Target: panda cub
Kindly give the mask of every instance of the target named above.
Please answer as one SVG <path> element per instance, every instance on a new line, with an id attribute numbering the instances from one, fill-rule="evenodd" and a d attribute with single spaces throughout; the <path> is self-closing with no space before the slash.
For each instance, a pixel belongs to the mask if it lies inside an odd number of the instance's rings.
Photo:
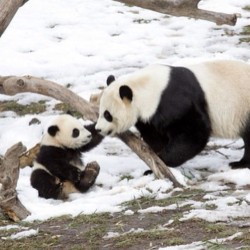
<path id="1" fill-rule="evenodd" d="M 175 167 L 184 163 L 202 151 L 211 136 L 232 139 L 241 137 L 245 145 L 245 151 L 241 160 L 229 164 L 234 168 L 250 168 L 250 65 L 241 61 L 217 60 L 181 67 L 176 67 L 164 65 L 152 65 L 137 71 L 132 74 L 116 79 L 111 75 L 107 80 L 108 87 L 103 92 L 100 100 L 99 117 L 95 128 L 103 135 L 112 135 L 123 132 L 135 125 L 144 140 L 168 166 Z"/>
<path id="2" fill-rule="evenodd" d="M 44 134 L 40 144 L 40 150 L 33 165 L 33 170 L 31 176 L 31 186 L 38 190 L 39 197 L 59 199 L 66 199 L 70 193 L 77 192 L 85 192 L 93 185 L 99 173 L 99 165 L 95 162 L 88 163 L 85 168 L 80 153 L 89 151 L 96 146 L 102 141 L 103 137 L 97 133 L 94 128 L 94 124 L 88 125 L 84 127 L 77 119 L 70 115 L 64 114 L 57 117 L 48 128 L 46 133 Z"/>

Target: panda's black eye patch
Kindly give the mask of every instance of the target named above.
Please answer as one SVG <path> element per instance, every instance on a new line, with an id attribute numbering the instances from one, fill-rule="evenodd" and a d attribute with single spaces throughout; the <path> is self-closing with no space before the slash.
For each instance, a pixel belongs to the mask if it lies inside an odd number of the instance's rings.
<path id="1" fill-rule="evenodd" d="M 106 110 L 104 113 L 104 117 L 108 122 L 112 122 L 113 120 L 113 118 L 109 111 Z"/>
<path id="2" fill-rule="evenodd" d="M 77 128 L 73 129 L 72 133 L 72 137 L 75 138 L 77 138 L 78 137 L 80 133 L 79 129 L 75 129 Z"/>

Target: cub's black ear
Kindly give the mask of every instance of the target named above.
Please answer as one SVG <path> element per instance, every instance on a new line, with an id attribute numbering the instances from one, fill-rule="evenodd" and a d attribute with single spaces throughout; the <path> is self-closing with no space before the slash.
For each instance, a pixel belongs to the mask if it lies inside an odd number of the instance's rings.
<path id="1" fill-rule="evenodd" d="M 106 81 L 108 87 L 114 80 L 115 82 L 115 77 L 113 75 L 111 75 L 109 76 L 108 77 Z"/>
<path id="2" fill-rule="evenodd" d="M 119 90 L 119 92 L 121 99 L 127 98 L 129 101 L 132 101 L 133 95 L 133 93 L 130 87 L 126 85 L 122 85 Z"/>
<path id="3" fill-rule="evenodd" d="M 55 136 L 58 131 L 59 131 L 59 127 L 55 125 L 53 125 L 48 128 L 48 132 L 51 136 Z"/>

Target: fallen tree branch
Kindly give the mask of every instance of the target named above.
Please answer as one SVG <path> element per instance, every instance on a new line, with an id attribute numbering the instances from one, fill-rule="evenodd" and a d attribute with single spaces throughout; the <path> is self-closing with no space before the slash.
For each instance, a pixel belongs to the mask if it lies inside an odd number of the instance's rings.
<path id="1" fill-rule="evenodd" d="M 73 108 L 75 109 L 83 115 L 84 119 L 90 120 L 96 123 L 98 116 L 98 107 L 86 101 L 82 98 L 77 95 L 70 90 L 60 85 L 53 82 L 38 78 L 30 76 L 19 77 L 13 76 L 8 77 L 0 77 L 0 94 L 13 95 L 25 92 L 31 92 L 49 96 L 53 97 L 56 99 L 69 104 Z M 136 136 L 129 132 L 130 131 L 118 136 L 121 140 L 131 148 L 149 167 L 153 172 L 157 178 L 169 178 L 173 183 L 174 187 L 180 187 L 182 186 L 176 179 L 170 170 L 149 147 L 149 146 Z"/>
<path id="2" fill-rule="evenodd" d="M 98 107 L 95 106 L 86 101 L 85 100 L 64 87 L 56 83 L 39 78 L 30 76 L 19 77 L 13 76 L 5 77 L 0 77 L 0 93 L 8 95 L 14 95 L 20 93 L 26 92 L 30 92 L 39 94 L 49 96 L 68 104 L 72 106 L 82 114 L 84 118 L 92 121 L 96 121 L 98 116 Z"/>
<path id="3" fill-rule="evenodd" d="M 17 143 L 9 149 L 7 151 L 5 155 L 0 162 L 0 207 L 7 216 L 14 221 L 18 221 L 23 219 L 27 217 L 30 213 L 22 204 L 18 198 L 16 190 L 17 183 L 19 176 L 19 157 L 26 149 L 21 143 Z"/>
<path id="4" fill-rule="evenodd" d="M 165 164 L 155 153 L 149 146 L 134 134 L 132 132 L 128 131 L 124 133 L 119 135 L 118 137 L 134 151 L 149 167 L 153 172 L 156 177 L 160 179 L 166 178 L 170 179 L 173 183 L 174 188 L 175 187 L 182 187 L 182 186 L 176 179 L 169 168 Z"/>
<path id="5" fill-rule="evenodd" d="M 36 156 L 38 153 L 40 148 L 40 144 L 39 143 L 37 144 L 32 148 L 25 152 L 19 156 L 19 168 L 23 168 L 27 166 L 33 167 L 31 166 L 33 166 L 33 162 L 36 157 Z"/>
<path id="6" fill-rule="evenodd" d="M 20 7 L 24 5 L 28 0 L 1 0 L 0 3 L 0 37 L 4 32 L 13 18 L 19 8 Z"/>
<path id="7" fill-rule="evenodd" d="M 165 14 L 176 16 L 182 16 L 189 17 L 197 19 L 201 19 L 209 21 L 214 22 L 218 25 L 226 24 L 231 25 L 235 25 L 237 20 L 237 14 L 229 14 L 210 11 L 204 10 L 198 8 L 198 3 L 202 0 L 113 0 L 115 1 L 127 4 L 132 5 L 151 10 Z"/>

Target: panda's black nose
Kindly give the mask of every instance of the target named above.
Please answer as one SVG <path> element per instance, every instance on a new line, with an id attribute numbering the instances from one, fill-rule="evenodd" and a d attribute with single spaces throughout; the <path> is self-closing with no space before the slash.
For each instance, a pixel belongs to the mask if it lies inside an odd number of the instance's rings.
<path id="1" fill-rule="evenodd" d="M 96 129 L 97 133 L 100 133 L 101 131 L 101 129 Z"/>
<path id="2" fill-rule="evenodd" d="M 91 133 L 89 136 L 88 134 L 88 138 L 92 138 L 92 137 Z"/>

